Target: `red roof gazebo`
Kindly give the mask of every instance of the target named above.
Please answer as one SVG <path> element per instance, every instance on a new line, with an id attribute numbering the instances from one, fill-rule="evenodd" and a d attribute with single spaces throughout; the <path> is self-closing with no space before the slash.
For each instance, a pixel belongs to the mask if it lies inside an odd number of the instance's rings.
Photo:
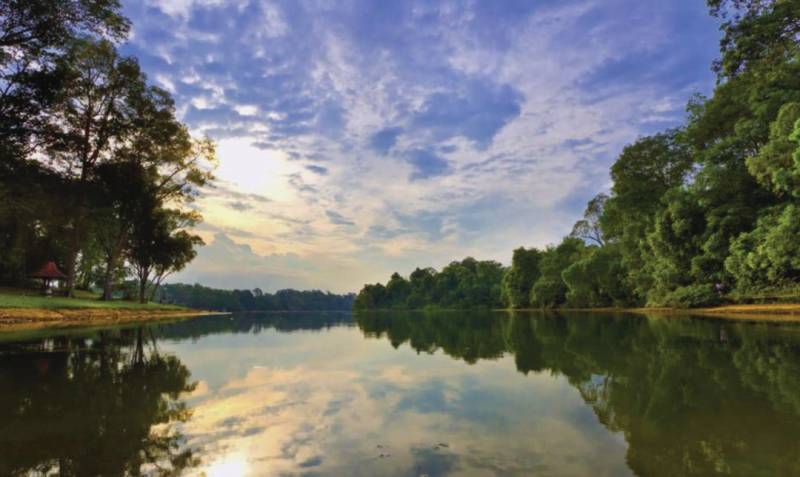
<path id="1" fill-rule="evenodd" d="M 59 280 L 68 278 L 65 274 L 60 271 L 54 261 L 48 261 L 41 269 L 29 275 L 31 278 L 42 279 L 43 289 L 47 290 L 51 280 Z"/>

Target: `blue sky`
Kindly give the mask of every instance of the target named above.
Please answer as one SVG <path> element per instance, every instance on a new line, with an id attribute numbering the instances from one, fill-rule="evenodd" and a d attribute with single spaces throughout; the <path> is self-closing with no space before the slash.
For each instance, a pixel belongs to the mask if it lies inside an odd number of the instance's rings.
<path id="1" fill-rule="evenodd" d="M 687 99 L 695 92 L 709 93 L 715 82 L 709 66 L 717 54 L 719 31 L 701 0 L 360 1 L 296 0 L 125 0 L 125 11 L 134 23 L 133 35 L 122 51 L 137 56 L 151 81 L 171 91 L 177 102 L 179 115 L 196 135 L 207 135 L 217 141 L 220 165 L 216 187 L 205 190 L 196 205 L 207 219 L 197 230 L 207 241 L 194 263 L 171 279 L 225 288 L 320 288 L 337 292 L 357 291 L 364 282 L 384 281 L 393 270 L 407 275 L 416 266 L 441 266 L 465 256 L 509 262 L 513 247 L 547 245 L 567 234 L 589 198 L 609 187 L 608 168 L 624 146 L 639 136 L 681 124 Z"/>

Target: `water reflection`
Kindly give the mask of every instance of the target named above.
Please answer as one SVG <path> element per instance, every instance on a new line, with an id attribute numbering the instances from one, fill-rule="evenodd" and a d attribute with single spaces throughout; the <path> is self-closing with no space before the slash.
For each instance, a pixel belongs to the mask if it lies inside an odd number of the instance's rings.
<path id="1" fill-rule="evenodd" d="M 0 433 L 0 475 L 59 475 L 63 476 L 136 475 L 143 471 L 156 475 L 176 475 L 197 463 L 192 451 L 183 447 L 184 437 L 173 429 L 173 423 L 186 421 L 191 414 L 178 395 L 193 390 L 188 371 L 175 356 L 160 355 L 154 340 L 140 328 L 115 331 L 102 331 L 89 336 L 47 338 L 19 343 L 4 343 L 0 349 Z"/>
<path id="2" fill-rule="evenodd" d="M 562 315 L 482 313 L 376 313 L 353 316 L 342 314 L 282 314 L 211 317 L 140 327 L 4 336 L 0 350 L 0 475 L 267 475 L 676 475 L 800 475 L 800 328 L 609 314 Z"/>
<path id="3" fill-rule="evenodd" d="M 505 353 L 513 354 L 517 370 L 523 374 L 544 372 L 565 377 L 593 409 L 599 421 L 609 430 L 623 432 L 628 446 L 626 462 L 637 475 L 800 475 L 800 336 L 796 327 L 781 327 L 684 318 L 670 319 L 654 317 L 536 314 L 462 316 L 450 314 L 360 314 L 358 324 L 368 337 L 385 337 L 395 347 L 408 342 L 416 351 L 430 353 L 440 349 L 453 358 L 473 363 L 480 359 L 495 359 Z"/>

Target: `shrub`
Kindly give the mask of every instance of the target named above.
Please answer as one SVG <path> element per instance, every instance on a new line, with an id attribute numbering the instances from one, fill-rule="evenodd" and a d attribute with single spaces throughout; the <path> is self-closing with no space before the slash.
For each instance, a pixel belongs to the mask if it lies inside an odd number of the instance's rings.
<path id="1" fill-rule="evenodd" d="M 560 305 L 565 301 L 567 289 L 563 282 L 543 277 L 536 282 L 532 288 L 530 301 L 532 306 L 543 308 L 551 308 Z"/>
<path id="2" fill-rule="evenodd" d="M 720 304 L 721 301 L 720 296 L 713 285 L 707 284 L 693 285 L 678 288 L 668 295 L 666 299 L 666 305 L 676 308 L 691 308 L 713 306 Z"/>

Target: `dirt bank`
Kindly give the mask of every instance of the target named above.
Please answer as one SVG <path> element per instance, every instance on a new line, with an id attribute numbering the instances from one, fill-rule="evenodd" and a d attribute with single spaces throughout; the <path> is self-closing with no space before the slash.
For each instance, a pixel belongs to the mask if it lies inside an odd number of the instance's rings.
<path id="1" fill-rule="evenodd" d="M 140 321 L 144 322 L 148 321 L 173 319 L 209 315 L 225 315 L 226 313 L 202 311 L 198 310 L 148 310 L 126 309 L 53 309 L 21 308 L 0 308 L 0 332 L 5 331 L 55 327 L 91 326 L 121 324 Z"/>

